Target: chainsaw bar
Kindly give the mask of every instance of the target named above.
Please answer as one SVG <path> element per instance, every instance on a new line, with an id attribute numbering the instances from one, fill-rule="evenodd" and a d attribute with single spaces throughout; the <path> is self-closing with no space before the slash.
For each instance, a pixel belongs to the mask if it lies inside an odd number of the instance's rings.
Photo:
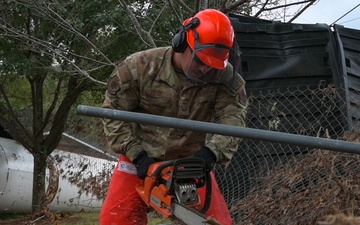
<path id="1" fill-rule="evenodd" d="M 177 202 L 172 204 L 172 208 L 173 216 L 188 225 L 203 225 L 207 224 L 216 225 L 221 225 L 221 224 L 212 218 L 208 218 L 203 214 L 191 208 L 189 208 L 185 205 Z"/>

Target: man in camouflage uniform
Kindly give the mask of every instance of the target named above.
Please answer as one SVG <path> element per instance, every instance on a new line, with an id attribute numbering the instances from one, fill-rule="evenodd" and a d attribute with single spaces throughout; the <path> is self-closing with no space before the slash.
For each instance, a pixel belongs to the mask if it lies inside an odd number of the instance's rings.
<path id="1" fill-rule="evenodd" d="M 172 46 L 152 49 L 133 54 L 120 63 L 109 79 L 103 107 L 107 108 L 138 112 L 185 119 L 219 123 L 238 126 L 245 126 L 247 99 L 245 89 L 245 82 L 228 61 L 229 54 L 240 55 L 239 51 L 233 48 L 234 32 L 229 20 L 223 13 L 212 9 L 208 9 L 199 12 L 195 16 L 184 21 L 183 25 L 173 39 Z M 153 162 L 189 157 L 198 157 L 204 159 L 208 170 L 212 170 L 215 163 L 223 163 L 229 161 L 238 147 L 241 138 L 218 135 L 212 135 L 201 132 L 184 130 L 105 119 L 104 126 L 111 150 L 121 154 L 119 161 L 111 180 L 107 196 L 100 215 L 100 224 L 147 224 L 147 206 L 136 192 L 135 188 L 146 176 L 148 168 Z M 223 224 L 232 224 L 232 220 L 223 197 L 211 171 L 213 183 L 212 188 L 212 201 L 206 215 L 211 216 Z"/>

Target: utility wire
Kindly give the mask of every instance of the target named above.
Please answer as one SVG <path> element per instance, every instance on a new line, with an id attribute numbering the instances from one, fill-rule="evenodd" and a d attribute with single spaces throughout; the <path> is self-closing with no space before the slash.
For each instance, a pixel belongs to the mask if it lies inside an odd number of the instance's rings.
<path id="1" fill-rule="evenodd" d="M 360 17 L 359 17 L 349 20 L 339 23 L 339 24 L 343 24 L 354 21 L 360 19 Z"/>
<path id="2" fill-rule="evenodd" d="M 347 15 L 358 7 L 360 6 L 360 4 L 359 4 L 353 8 L 342 16 L 332 23 L 330 26 L 332 26 L 338 21 Z"/>

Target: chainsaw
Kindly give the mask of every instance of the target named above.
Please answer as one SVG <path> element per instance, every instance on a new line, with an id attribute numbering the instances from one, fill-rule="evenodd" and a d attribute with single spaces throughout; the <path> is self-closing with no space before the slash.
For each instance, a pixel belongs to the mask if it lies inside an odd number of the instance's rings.
<path id="1" fill-rule="evenodd" d="M 136 186 L 136 190 L 146 204 L 166 218 L 175 218 L 189 225 L 202 225 L 207 224 L 222 225 L 213 218 L 204 216 L 210 205 L 211 197 L 211 179 L 210 174 L 206 172 L 206 167 L 203 159 L 195 158 L 184 158 L 182 159 L 153 163 L 148 170 L 147 176 L 142 183 Z M 202 208 L 202 203 L 199 196 L 198 189 L 205 186 L 206 184 L 206 194 L 205 201 Z"/>

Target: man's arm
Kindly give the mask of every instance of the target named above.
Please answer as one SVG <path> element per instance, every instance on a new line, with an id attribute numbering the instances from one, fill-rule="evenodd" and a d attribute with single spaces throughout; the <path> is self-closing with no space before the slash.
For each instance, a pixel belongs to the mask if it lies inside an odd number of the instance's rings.
<path id="1" fill-rule="evenodd" d="M 234 93 L 224 86 L 221 89 L 218 94 L 215 106 L 215 122 L 222 124 L 246 127 L 246 118 L 248 102 L 245 89 L 245 82 L 239 74 L 235 83 L 235 88 L 236 92 Z M 215 134 L 210 137 L 205 145 L 212 150 L 216 157 L 216 162 L 225 162 L 229 161 L 237 150 L 239 144 L 242 139 L 238 137 L 226 136 Z"/>
<path id="2" fill-rule="evenodd" d="M 105 99 L 102 107 L 106 108 L 129 111 L 133 111 L 139 106 L 139 98 L 138 79 L 136 79 L 129 68 L 128 64 L 135 64 L 128 59 L 124 62 L 120 63 L 118 67 L 114 70 L 109 79 L 107 90 L 105 94 Z M 111 150 L 117 153 L 126 155 L 130 160 L 134 160 L 136 157 L 142 150 L 140 143 L 135 134 L 133 133 L 135 124 L 129 122 L 119 121 L 120 120 L 103 119 L 104 129 L 107 139 L 109 147 Z"/>

